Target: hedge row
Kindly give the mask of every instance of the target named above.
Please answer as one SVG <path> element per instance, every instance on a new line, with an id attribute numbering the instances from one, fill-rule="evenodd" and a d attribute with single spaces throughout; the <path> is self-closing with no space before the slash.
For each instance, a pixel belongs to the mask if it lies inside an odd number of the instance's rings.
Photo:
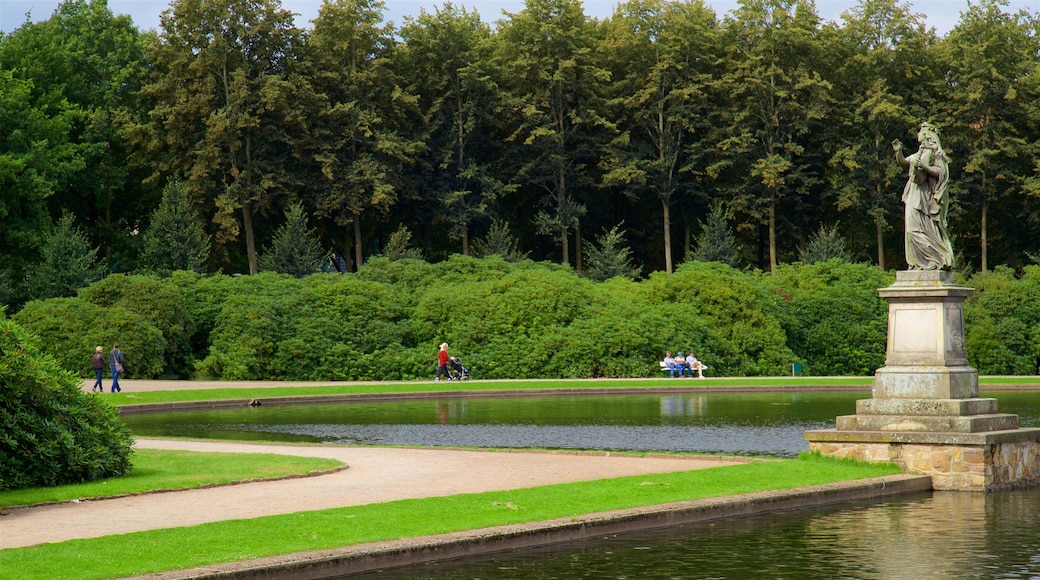
<path id="1" fill-rule="evenodd" d="M 891 284 L 895 276 L 870 265 L 839 262 L 783 266 L 775 276 L 744 272 L 716 263 L 687 262 L 673 274 L 657 273 L 639 282 L 619 278 L 596 284 L 559 265 L 457 256 L 441 263 L 373 258 L 356 274 L 317 274 L 300 279 L 270 273 L 248 277 L 206 276 L 180 271 L 167 278 L 114 275 L 79 292 L 78 297 L 32 302 L 14 317 L 22 326 L 43 338 L 43 347 L 66 367 L 89 377 L 89 358 L 95 346 L 121 342 L 132 378 L 202 378 L 239 380 L 405 380 L 432 377 L 438 344 L 445 341 L 478 378 L 637 377 L 660 375 L 657 364 L 665 350 L 694 352 L 717 376 L 763 376 L 788 374 L 792 362 L 802 362 L 807 375 L 868 375 L 884 363 L 888 304 L 877 296 L 877 289 Z M 1030 266 L 1020 276 L 1005 268 L 967 281 L 977 292 L 965 307 L 969 358 L 983 374 L 1034 374 L 1040 347 L 1040 268 Z"/>

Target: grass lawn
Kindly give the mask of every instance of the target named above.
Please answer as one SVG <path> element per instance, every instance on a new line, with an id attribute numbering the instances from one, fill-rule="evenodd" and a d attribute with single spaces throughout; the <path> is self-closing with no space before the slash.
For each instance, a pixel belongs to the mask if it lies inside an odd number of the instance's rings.
<path id="1" fill-rule="evenodd" d="M 344 463 L 333 459 L 254 453 L 221 453 L 136 449 L 132 458 L 133 470 L 128 476 L 46 488 L 28 488 L 0 492 L 0 508 L 41 503 L 144 493 L 149 491 L 185 489 L 261 479 L 269 479 L 318 473 L 343 467 Z"/>
<path id="2" fill-rule="evenodd" d="M 318 382 L 314 386 L 292 387 L 189 389 L 191 381 L 185 381 L 183 389 L 167 391 L 124 392 L 104 395 L 105 399 L 115 405 L 234 399 L 257 399 L 291 396 L 341 395 L 404 394 L 435 392 L 526 391 L 544 389 L 561 390 L 619 389 L 706 388 L 782 388 L 787 389 L 833 387 L 848 387 L 869 389 L 873 379 L 869 377 L 826 377 L 812 378 L 792 377 L 744 378 L 677 379 L 565 380 L 497 381 L 471 381 L 442 383 L 420 382 L 389 382 L 374 384 L 345 384 L 322 386 Z"/>
<path id="3" fill-rule="evenodd" d="M 738 464 L 684 472 L 629 477 L 515 490 L 391 502 L 127 534 L 99 539 L 76 540 L 0 551 L 0 570 L 16 579 L 76 578 L 81 579 L 117 578 L 304 551 L 328 549 L 361 543 L 571 517 L 584 514 L 770 490 L 780 490 L 899 473 L 895 465 L 877 465 L 837 460 L 804 454 L 797 459 Z"/>
<path id="4" fill-rule="evenodd" d="M 560 390 L 619 389 L 703 388 L 708 389 L 762 388 L 777 389 L 803 389 L 844 387 L 869 390 L 874 377 L 727 377 L 699 379 L 640 379 L 493 381 L 474 381 L 443 383 L 417 382 L 389 382 L 374 384 L 343 384 L 323 386 L 286 387 L 207 389 L 194 389 L 186 388 L 173 391 L 125 392 L 104 395 L 105 399 L 115 405 L 221 400 L 226 399 L 262 399 L 276 397 L 336 395 L 409 394 L 433 392 L 519 391 L 545 389 Z M 1015 377 L 980 377 L 980 388 L 1007 386 L 1040 388 L 1040 376 L 1019 376 Z M 185 386 L 190 387 L 190 381 L 185 381 Z"/>

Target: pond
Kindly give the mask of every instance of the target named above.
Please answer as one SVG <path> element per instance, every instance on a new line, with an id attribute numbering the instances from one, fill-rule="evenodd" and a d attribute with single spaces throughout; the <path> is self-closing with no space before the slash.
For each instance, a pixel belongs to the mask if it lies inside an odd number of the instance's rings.
<path id="1" fill-rule="evenodd" d="M 854 412 L 856 400 L 870 393 L 820 392 L 816 393 L 788 393 L 716 394 L 690 393 L 659 395 L 568 396 L 483 399 L 462 398 L 421 401 L 248 407 L 229 409 L 124 416 L 136 435 L 273 441 L 446 446 L 566 448 L 643 451 L 675 451 L 791 457 L 808 448 L 802 434 L 805 430 L 833 427 L 836 415 Z"/>
<path id="2" fill-rule="evenodd" d="M 991 494 L 940 492 L 685 526 L 550 547 L 426 565 L 365 575 L 386 580 L 423 579 L 662 579 L 832 578 L 993 579 L 1040 578 L 1040 489 Z M 136 435 L 314 442 L 572 448 L 651 451 L 686 451 L 790 457 L 808 448 L 801 434 L 808 429 L 833 428 L 835 416 L 855 413 L 855 400 L 869 397 L 869 392 L 779 393 L 679 393 L 663 395 L 581 396 L 491 399 L 450 399 L 405 402 L 277 406 L 196 412 L 132 415 L 124 417 Z M 1022 427 L 1040 427 L 1040 393 L 1024 391 L 983 392 L 981 396 L 997 398 L 1000 412 L 1019 414 Z"/>

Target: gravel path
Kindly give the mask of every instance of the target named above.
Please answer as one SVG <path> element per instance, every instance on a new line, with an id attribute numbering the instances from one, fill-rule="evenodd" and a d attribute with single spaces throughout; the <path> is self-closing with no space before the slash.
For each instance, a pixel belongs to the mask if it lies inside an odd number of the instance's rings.
<path id="1" fill-rule="evenodd" d="M 541 485 L 697 469 L 732 464 L 733 458 L 636 457 L 604 453 L 594 454 L 491 451 L 373 447 L 277 445 L 150 439 L 137 439 L 139 448 L 227 452 L 269 453 L 334 458 L 347 463 L 349 469 L 318 476 L 107 499 L 12 509 L 0 515 L 0 549 L 146 530 L 195 525 L 211 522 L 407 499 L 531 487 Z"/>

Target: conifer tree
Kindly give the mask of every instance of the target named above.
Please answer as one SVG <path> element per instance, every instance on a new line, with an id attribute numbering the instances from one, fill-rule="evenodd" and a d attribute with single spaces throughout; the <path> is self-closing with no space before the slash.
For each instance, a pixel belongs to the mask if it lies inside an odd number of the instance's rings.
<path id="1" fill-rule="evenodd" d="M 708 215 L 702 231 L 697 240 L 697 246 L 691 257 L 693 261 L 712 262 L 717 262 L 736 267 L 737 263 L 737 249 L 734 235 L 727 222 L 722 204 L 716 204 Z"/>
<path id="2" fill-rule="evenodd" d="M 621 223 L 597 237 L 596 243 L 587 248 L 586 267 L 582 274 L 593 280 L 602 281 L 619 276 L 632 279 L 641 275 L 641 267 L 633 264 L 631 248 L 626 245 L 625 236 L 625 231 L 620 229 Z"/>
<path id="3" fill-rule="evenodd" d="M 261 271 L 270 271 L 288 274 L 298 278 L 318 272 L 328 252 L 323 249 L 315 232 L 307 228 L 307 216 L 300 204 L 291 204 L 286 211 L 286 222 L 276 231 L 271 244 L 258 258 L 258 264 Z"/>
<path id="4" fill-rule="evenodd" d="M 28 280 L 29 296 L 34 299 L 76 296 L 77 290 L 101 279 L 104 275 L 105 262 L 97 260 L 98 248 L 91 248 L 86 234 L 76 227 L 72 215 L 65 211 L 54 229 L 45 239 L 41 251 L 41 260 L 32 270 Z"/>
<path id="5" fill-rule="evenodd" d="M 150 224 L 144 235 L 144 247 L 140 264 L 142 269 L 164 274 L 179 270 L 203 272 L 210 248 L 209 239 L 187 193 L 184 183 L 178 179 L 171 179 L 164 189 L 160 206 L 152 213 Z"/>

